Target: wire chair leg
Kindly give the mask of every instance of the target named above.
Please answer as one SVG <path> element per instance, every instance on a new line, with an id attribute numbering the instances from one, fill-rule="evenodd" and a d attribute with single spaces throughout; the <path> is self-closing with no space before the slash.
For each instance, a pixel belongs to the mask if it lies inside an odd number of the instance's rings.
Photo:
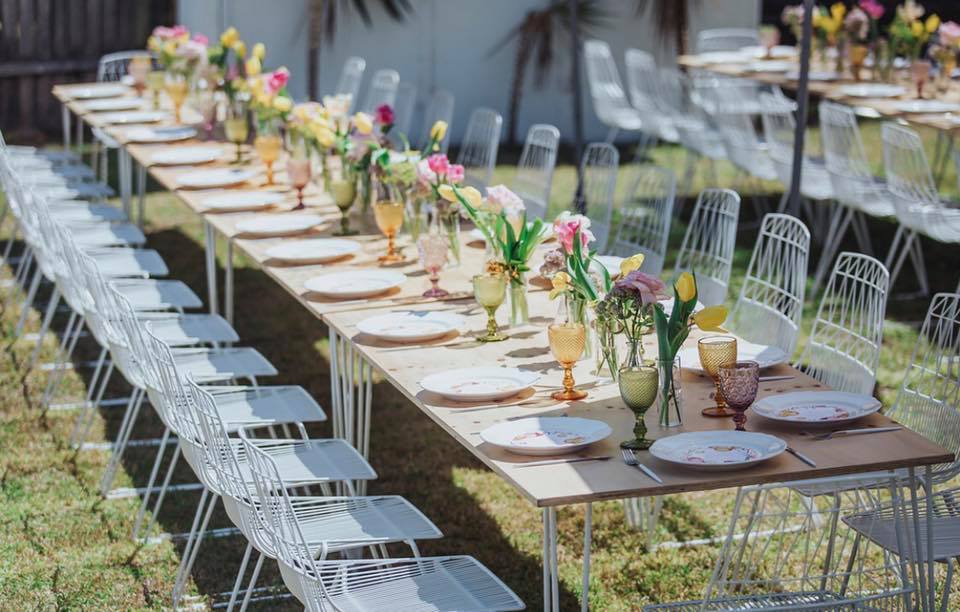
<path id="1" fill-rule="evenodd" d="M 170 481 L 180 457 L 182 446 L 178 443 L 176 446 L 165 476 L 164 480 L 160 488 L 154 508 L 143 529 L 145 539 L 152 528 L 154 522 L 156 521 L 166 494 L 169 489 Z"/>
<path id="2" fill-rule="evenodd" d="M 243 556 L 239 570 L 237 574 L 231 596 L 227 605 L 227 611 L 232 612 L 237 599 L 251 554 L 253 548 L 252 544 L 248 542 Z"/>
<path id="3" fill-rule="evenodd" d="M 19 338 L 22 334 L 30 311 L 36 296 L 43 274 L 39 264 L 35 270 L 24 302 L 14 332 L 14 338 Z"/>
<path id="4" fill-rule="evenodd" d="M 144 394 L 143 390 L 138 389 L 132 394 L 124 420 L 118 433 L 118 438 L 114 445 L 114 449 L 100 483 L 100 492 L 105 498 L 113 483 L 116 471 L 119 466 L 143 402 Z"/>
<path id="5" fill-rule="evenodd" d="M 137 221 L 140 228 L 143 229 L 145 222 L 145 199 L 147 180 L 147 173 L 146 166 L 139 164 L 137 171 L 138 207 Z"/>
<path id="6" fill-rule="evenodd" d="M 170 436 L 170 429 L 165 427 L 145 490 L 144 489 L 143 499 L 137 514 L 131 534 L 131 538 L 135 541 L 137 540 L 138 532 L 150 499 L 151 492 L 155 483 Z"/>
<path id="7" fill-rule="evenodd" d="M 243 601 L 241 605 L 240 612 L 245 612 L 250 602 L 250 599 L 257 582 L 263 563 L 265 556 L 262 552 L 258 555 L 258 559 L 249 582 L 247 588 Z"/>
<path id="8" fill-rule="evenodd" d="M 31 354 L 27 371 L 31 371 L 36 365 L 43 343 L 43 341 L 50 327 L 52 320 L 60 301 L 60 295 L 58 287 L 54 287 L 53 291 L 49 299 L 35 346 Z"/>
<path id="9" fill-rule="evenodd" d="M 820 287 L 832 266 L 833 261 L 852 221 L 854 209 L 838 206 L 836 211 L 830 220 L 828 234 L 821 252 L 811 291 L 811 296 L 817 295 Z"/>
<path id="10" fill-rule="evenodd" d="M 53 369 L 50 374 L 41 404 L 45 408 L 50 406 L 52 400 L 58 387 L 64 371 L 70 358 L 70 352 L 67 351 L 71 343 L 71 337 L 75 332 L 78 334 L 83 324 L 83 317 L 72 312 L 70 316 L 62 339 L 53 363 Z"/>
<path id="11" fill-rule="evenodd" d="M 590 576 L 591 551 L 592 531 L 592 503 L 587 503 L 585 510 L 584 537 L 583 552 L 582 589 L 581 612 L 588 612 L 589 608 Z"/>
<path id="12" fill-rule="evenodd" d="M 96 411 L 99 407 L 106 389 L 114 371 L 114 365 L 112 360 L 108 365 L 100 384 L 99 389 L 94 399 L 85 406 L 77 418 L 71 440 L 71 445 L 79 450 L 86 440 L 95 417 Z"/>
<path id="13" fill-rule="evenodd" d="M 913 247 L 910 252 L 911 260 L 913 266 L 916 273 L 921 293 L 924 297 L 929 295 L 929 284 L 922 247 L 922 241 L 918 235 L 913 242 Z"/>
<path id="14" fill-rule="evenodd" d="M 173 609 L 177 609 L 187 578 L 191 570 L 196 551 L 202 539 L 210 516 L 216 504 L 218 497 L 210 492 L 205 486 L 197 507 L 191 528 L 176 576 L 172 594 Z"/>

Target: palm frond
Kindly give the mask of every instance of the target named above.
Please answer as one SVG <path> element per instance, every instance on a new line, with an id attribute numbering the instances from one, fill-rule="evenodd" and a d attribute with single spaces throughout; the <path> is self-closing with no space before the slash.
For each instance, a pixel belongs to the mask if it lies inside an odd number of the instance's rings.
<path id="1" fill-rule="evenodd" d="M 355 11 L 366 27 L 373 27 L 373 16 L 370 9 L 369 0 L 310 0 L 308 7 L 311 39 L 318 40 L 322 34 L 328 44 L 332 44 L 334 40 L 340 15 L 345 11 Z M 403 22 L 415 11 L 410 0 L 377 0 L 377 2 L 388 16 L 394 21 Z"/>

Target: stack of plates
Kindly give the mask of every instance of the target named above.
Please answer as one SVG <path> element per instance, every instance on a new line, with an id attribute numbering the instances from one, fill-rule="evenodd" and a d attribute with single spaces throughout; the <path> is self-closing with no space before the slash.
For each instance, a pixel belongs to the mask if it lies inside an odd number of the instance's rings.
<path id="1" fill-rule="evenodd" d="M 527 389 L 539 380 L 539 375 L 534 372 L 508 367 L 474 367 L 443 371 L 429 375 L 419 382 L 422 388 L 445 398 L 457 401 L 468 402 L 490 401 L 512 397 Z"/>
<path id="2" fill-rule="evenodd" d="M 257 217 L 243 220 L 237 223 L 236 228 L 240 234 L 262 237 L 283 236 L 296 234 L 305 232 L 314 227 L 323 223 L 323 219 L 317 215 L 307 214 L 288 214 L 282 214 Z"/>
<path id="3" fill-rule="evenodd" d="M 795 424 L 810 425 L 843 425 L 877 412 L 881 406 L 881 402 L 872 396 L 832 391 L 804 391 L 768 396 L 756 402 L 752 408 L 753 412 L 768 419 Z"/>
<path id="4" fill-rule="evenodd" d="M 338 272 L 312 278 L 306 281 L 305 288 L 324 297 L 336 299 L 353 299 L 376 296 L 401 285 L 407 279 L 404 274 L 396 271 L 386 270 L 355 270 L 347 272 Z"/>
<path id="5" fill-rule="evenodd" d="M 259 210 L 278 204 L 283 201 L 282 195 L 276 192 L 258 191 L 229 191 L 205 198 L 202 203 L 205 210 L 211 212 L 231 212 Z"/>
<path id="6" fill-rule="evenodd" d="M 480 437 L 487 443 L 517 454 L 541 456 L 562 454 L 576 452 L 592 444 L 605 439 L 612 434 L 612 430 L 608 424 L 600 420 L 572 417 L 532 417 L 513 421 L 507 421 L 490 426 L 480 433 Z"/>
<path id="7" fill-rule="evenodd" d="M 224 187 L 241 184 L 255 177 L 257 173 L 253 170 L 234 168 L 216 168 L 218 169 L 205 170 L 187 173 L 177 177 L 177 182 L 180 187 L 201 189 L 206 188 Z"/>
<path id="8" fill-rule="evenodd" d="M 360 332 L 388 341 L 401 343 L 420 342 L 439 338 L 458 330 L 465 324 L 465 318 L 454 313 L 425 311 L 419 312 L 407 311 L 409 312 L 394 312 L 374 316 L 363 320 L 358 323 L 357 327 Z"/>
<path id="9" fill-rule="evenodd" d="M 750 467 L 778 456 L 786 450 L 786 442 L 774 436 L 760 433 L 731 431 L 703 431 L 679 434 L 659 439 L 650 447 L 650 453 L 659 460 L 697 470 L 716 471 L 736 470 Z"/>

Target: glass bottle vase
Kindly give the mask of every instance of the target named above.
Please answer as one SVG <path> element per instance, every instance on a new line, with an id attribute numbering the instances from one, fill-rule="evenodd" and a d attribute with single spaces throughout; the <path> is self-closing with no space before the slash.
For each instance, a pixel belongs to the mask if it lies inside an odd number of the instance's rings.
<path id="1" fill-rule="evenodd" d="M 618 381 L 618 374 L 620 367 L 617 343 L 617 331 L 619 327 L 616 321 L 606 317 L 598 317 L 595 322 L 596 340 L 596 366 L 595 375 L 601 380 L 614 382 Z M 626 367 L 634 366 L 639 364 L 625 364 Z"/>
<path id="2" fill-rule="evenodd" d="M 529 316 L 528 293 L 528 282 L 525 273 L 520 273 L 519 277 L 511 280 L 509 293 L 510 307 L 510 326 L 514 327 L 528 324 L 530 320 Z"/>
<path id="3" fill-rule="evenodd" d="M 584 353 L 584 358 L 589 358 L 593 356 L 593 338 L 592 311 L 585 299 L 574 297 L 569 298 L 569 316 L 572 321 L 583 325 L 586 332 L 586 345 Z"/>
<path id="4" fill-rule="evenodd" d="M 682 424 L 682 394 L 680 358 L 670 359 L 657 359 L 656 363 L 659 375 L 659 388 L 656 401 L 659 417 L 659 425 L 664 428 L 675 427 Z"/>

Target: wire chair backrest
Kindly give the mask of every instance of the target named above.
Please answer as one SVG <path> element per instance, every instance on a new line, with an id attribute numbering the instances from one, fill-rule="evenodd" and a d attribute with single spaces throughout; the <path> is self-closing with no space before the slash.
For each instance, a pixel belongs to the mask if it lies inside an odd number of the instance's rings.
<path id="1" fill-rule="evenodd" d="M 699 194 L 677 258 L 675 275 L 685 271 L 696 273 L 699 301 L 706 305 L 723 304 L 726 300 L 735 246 L 740 204 L 741 199 L 736 192 L 728 189 L 706 189 Z"/>
<path id="2" fill-rule="evenodd" d="M 615 114 L 618 110 L 630 107 L 617 67 L 609 46 L 606 42 L 598 40 L 589 40 L 584 43 L 584 58 L 589 87 L 595 111 L 599 119 L 606 123 L 615 122 Z"/>
<path id="3" fill-rule="evenodd" d="M 657 101 L 659 76 L 655 60 L 650 53 L 634 48 L 629 48 L 625 53 L 626 77 L 631 102 L 636 109 L 654 112 L 660 107 Z"/>
<path id="4" fill-rule="evenodd" d="M 909 215 L 911 209 L 920 205 L 941 206 L 938 193 L 920 136 L 910 128 L 889 122 L 884 122 L 881 129 L 886 181 L 899 215 Z"/>
<path id="5" fill-rule="evenodd" d="M 491 179 L 496 162 L 502 127 L 502 116 L 492 109 L 480 107 L 474 110 L 471 114 L 458 155 L 457 162 L 465 167 L 465 183 L 482 190 L 487 187 Z"/>
<path id="6" fill-rule="evenodd" d="M 394 125 L 390 133 L 391 137 L 395 138 L 399 143 L 399 134 L 409 138 L 412 119 L 416 103 L 416 86 L 410 82 L 404 81 L 399 84 L 396 94 L 394 107 Z"/>
<path id="7" fill-rule="evenodd" d="M 758 155 L 765 158 L 768 154 L 766 148 L 760 139 L 755 128 L 752 115 L 742 110 L 737 104 L 741 99 L 741 87 L 731 79 L 719 79 L 708 77 L 694 78 L 691 98 L 710 116 L 717 128 L 731 161 L 743 169 L 750 169 L 755 166 Z"/>
<path id="8" fill-rule="evenodd" d="M 676 193 L 676 179 L 674 173 L 666 168 L 650 165 L 635 165 L 635 176 L 628 191 L 628 195 L 621 205 L 617 231 L 609 251 L 613 255 L 628 257 L 638 253 L 643 253 L 645 257 L 641 270 L 647 273 L 657 275 L 661 273 L 664 265 L 672 216 Z"/>
<path id="9" fill-rule="evenodd" d="M 380 106 L 386 104 L 394 107 L 400 79 L 399 74 L 396 70 L 388 69 L 381 69 L 374 73 L 371 79 L 370 86 L 363 104 L 359 110 L 371 114 Z"/>
<path id="10" fill-rule="evenodd" d="M 584 150 L 580 166 L 580 173 L 582 182 L 579 196 L 580 200 L 579 204 L 591 220 L 591 230 L 596 240 L 595 247 L 599 253 L 606 253 L 610 235 L 617 176 L 619 168 L 619 153 L 611 143 L 590 143 Z"/>
<path id="11" fill-rule="evenodd" d="M 423 130 L 423 136 L 420 143 L 421 150 L 425 149 L 431 139 L 430 133 L 433 126 L 437 121 L 443 121 L 448 125 L 447 136 L 439 144 L 441 154 L 447 152 L 450 139 L 450 128 L 452 124 L 455 101 L 454 95 L 448 90 L 439 89 L 434 91 L 427 106 L 424 116 L 425 122 Z"/>
<path id="12" fill-rule="evenodd" d="M 361 57 L 352 56 L 347 58 L 342 68 L 334 93 L 336 95 L 349 95 L 353 104 L 355 104 L 362 80 L 366 65 L 365 59 Z"/>
<path id="13" fill-rule="evenodd" d="M 833 390 L 870 395 L 874 390 L 883 334 L 883 326 L 890 274 L 882 263 L 867 255 L 843 252 L 836 261 L 818 310 L 811 333 L 798 361 L 803 370 Z"/>
<path id="14" fill-rule="evenodd" d="M 894 405 L 886 414 L 900 423 L 960 457 L 960 356 L 960 293 L 938 293 L 933 297 Z M 949 481 L 960 472 L 960 458 L 952 463 L 934 467 L 933 480 L 938 483 Z"/>
<path id="15" fill-rule="evenodd" d="M 555 126 L 544 124 L 535 124 L 529 128 L 511 187 L 514 192 L 524 200 L 528 218 L 538 218 L 545 219 L 549 206 L 553 175 L 556 163 L 560 132 Z"/>
<path id="16" fill-rule="evenodd" d="M 788 186 L 792 179 L 793 149 L 794 135 L 796 126 L 793 113 L 794 105 L 765 92 L 760 94 L 761 116 L 765 140 L 769 149 L 769 154 L 777 169 L 780 180 Z M 808 163 L 805 154 L 802 163 Z"/>
<path id="17" fill-rule="evenodd" d="M 96 80 L 99 82 L 110 82 L 119 81 L 128 74 L 128 65 L 131 59 L 140 56 L 148 55 L 148 52 L 142 50 L 131 50 L 114 52 L 101 56 L 98 62 Z"/>
<path id="18" fill-rule="evenodd" d="M 748 46 L 754 46 L 759 45 L 759 34 L 757 30 L 746 28 L 718 28 L 703 30 L 698 33 L 695 50 L 697 54 L 714 51 L 736 51 Z"/>
<path id="19" fill-rule="evenodd" d="M 754 343 L 777 346 L 790 355 L 795 351 L 801 321 L 809 254 L 810 234 L 805 225 L 796 217 L 784 214 L 772 213 L 764 216 L 739 297 L 731 313 L 730 328 L 746 340 Z"/>
<path id="20" fill-rule="evenodd" d="M 819 117 L 822 141 L 827 169 L 830 175 L 835 195 L 840 202 L 855 207 L 861 206 L 864 194 L 870 192 L 874 185 L 874 179 L 863 144 L 856 116 L 852 107 L 824 100 L 819 105 Z"/>

